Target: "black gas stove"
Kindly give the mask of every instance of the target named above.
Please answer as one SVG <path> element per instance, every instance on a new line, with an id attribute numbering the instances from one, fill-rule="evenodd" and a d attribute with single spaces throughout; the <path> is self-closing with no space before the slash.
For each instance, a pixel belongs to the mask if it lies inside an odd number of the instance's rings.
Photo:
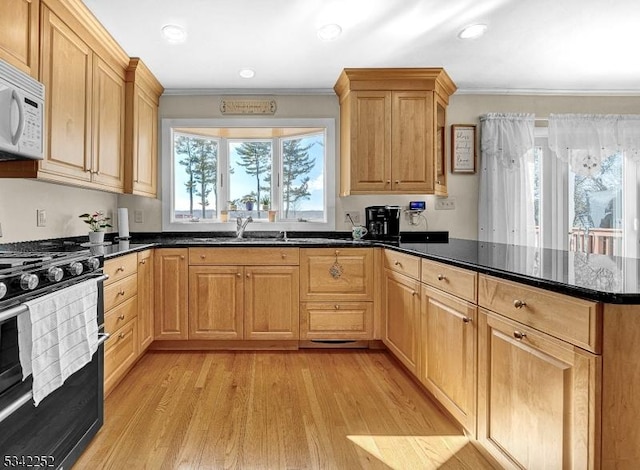
<path id="1" fill-rule="evenodd" d="M 89 274 L 100 271 L 103 265 L 103 256 L 93 256 L 88 249 L 61 252 L 55 251 L 45 251 L 44 247 L 40 247 L 40 251 L 0 251 L 0 310 L 7 305 L 23 301 L 36 295 L 40 295 L 79 280 Z"/>

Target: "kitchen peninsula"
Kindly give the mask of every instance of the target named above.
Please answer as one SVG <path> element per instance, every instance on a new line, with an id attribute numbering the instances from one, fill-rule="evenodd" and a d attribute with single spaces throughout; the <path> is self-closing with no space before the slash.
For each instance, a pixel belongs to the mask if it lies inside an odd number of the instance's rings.
<path id="1" fill-rule="evenodd" d="M 286 265 L 300 270 L 301 287 L 305 252 L 325 251 L 332 263 L 321 265 L 328 269 L 336 259 L 350 276 L 356 273 L 372 274 L 373 295 L 357 294 L 374 308 L 369 346 L 385 345 L 404 367 L 447 411 L 505 467 L 533 467 L 544 459 L 555 468 L 608 468 L 637 461 L 640 440 L 634 424 L 640 411 L 638 374 L 633 373 L 640 332 L 638 273 L 638 260 L 553 250 L 539 250 L 450 238 L 447 243 L 401 242 L 398 246 L 336 239 L 255 239 L 242 241 L 220 238 L 199 239 L 162 236 L 143 239 L 124 250 L 125 256 L 136 250 L 155 249 L 155 282 L 167 296 L 167 286 L 158 282 L 159 263 L 163 250 L 170 250 L 176 264 L 168 269 L 174 276 L 181 263 L 186 274 L 194 260 L 193 254 L 236 249 L 241 242 L 245 259 L 255 264 L 265 252 L 277 260 L 297 249 L 297 257 Z M 116 244 L 106 248 L 107 265 L 121 258 Z M 363 271 L 362 251 L 372 253 L 373 273 Z M 191 320 L 191 290 L 178 296 L 186 304 L 187 325 Z M 295 334 L 286 343 L 271 342 L 271 347 L 295 347 Z M 365 292 L 365 282 L 359 277 L 353 288 Z M 162 310 L 156 295 L 156 326 Z M 156 331 L 156 339 L 150 349 L 163 348 Z M 511 431 L 525 426 L 529 429 L 525 435 Z M 366 314 L 359 310 L 360 324 L 365 325 Z M 300 308 L 300 326 L 303 322 L 305 307 Z M 305 291 L 301 288 L 299 300 L 303 306 Z M 349 250 L 358 250 L 357 259 L 349 255 Z M 181 344 L 188 349 L 189 333 Z M 325 317 L 337 320 L 336 311 Z M 356 300 L 344 302 L 353 308 Z M 250 348 L 250 341 L 244 341 L 243 347 Z M 354 261 L 358 269 L 348 269 Z"/>

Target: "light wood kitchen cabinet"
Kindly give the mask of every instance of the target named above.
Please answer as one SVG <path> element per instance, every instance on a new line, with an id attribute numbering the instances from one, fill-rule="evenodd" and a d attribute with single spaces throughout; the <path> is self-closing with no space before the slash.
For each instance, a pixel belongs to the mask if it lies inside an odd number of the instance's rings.
<path id="1" fill-rule="evenodd" d="M 154 289 L 153 250 L 147 250 L 137 253 L 137 285 L 138 307 L 138 331 L 139 353 L 142 354 L 154 340 Z"/>
<path id="2" fill-rule="evenodd" d="M 418 371 L 420 332 L 420 286 L 419 281 L 385 268 L 384 291 L 384 302 L 385 322 L 383 342 L 389 349 L 407 368 L 410 372 L 417 376 Z"/>
<path id="3" fill-rule="evenodd" d="M 446 106 L 450 96 L 457 88 L 442 68 L 423 68 L 419 69 L 344 69 L 333 88 L 340 99 L 341 133 L 341 195 L 386 193 L 393 194 L 429 194 L 446 195 L 445 161 L 441 161 L 438 167 L 436 158 L 444 157 L 444 127 Z"/>
<path id="4" fill-rule="evenodd" d="M 125 70 L 130 59 L 79 0 L 42 0 L 40 9 L 39 78 L 46 90 L 44 160 L 24 160 L 1 162 L 0 177 L 33 178 L 118 193 L 124 192 Z"/>
<path id="5" fill-rule="evenodd" d="M 126 124 L 125 147 L 125 192 L 143 196 L 157 197 L 158 150 L 157 143 L 158 114 L 159 98 L 164 89 L 143 62 L 138 58 L 132 58 L 126 71 Z"/>
<path id="6" fill-rule="evenodd" d="M 300 339 L 313 341 L 330 340 L 360 341 L 373 339 L 374 291 L 374 250 L 370 248 L 309 248 L 300 250 L 300 298 L 302 302 L 300 306 Z"/>
<path id="7" fill-rule="evenodd" d="M 129 254 L 122 257 L 106 260 L 103 271 L 110 277 L 104 282 L 104 303 L 105 317 L 104 322 L 105 332 L 111 335 L 105 344 L 105 356 L 104 392 L 106 397 L 125 375 L 137 359 L 140 353 L 138 339 L 138 308 L 139 302 L 138 295 L 137 258 L 137 254 Z"/>
<path id="8" fill-rule="evenodd" d="M 433 395 L 470 434 L 476 436 L 476 382 L 477 360 L 476 350 L 477 342 L 477 306 L 469 302 L 428 286 L 422 285 L 420 357 L 418 378 Z"/>
<path id="9" fill-rule="evenodd" d="M 480 309 L 479 322 L 478 440 L 506 468 L 532 468 L 576 469 L 599 468 L 599 392 L 601 372 L 601 358 L 568 343 L 484 309 Z"/>
<path id="10" fill-rule="evenodd" d="M 189 339 L 264 340 L 297 340 L 299 336 L 299 257 L 297 248 L 254 248 L 248 249 L 226 248 L 191 248 L 189 252 Z"/>
<path id="11" fill-rule="evenodd" d="M 30 75 L 38 80 L 39 40 L 39 10 L 40 0 L 1 0 L 0 5 L 0 47 L 0 58 L 5 61 Z"/>
<path id="12" fill-rule="evenodd" d="M 188 339 L 189 335 L 188 300 L 188 248 L 162 248 L 155 250 L 154 257 L 155 312 L 154 321 L 155 340 L 181 340 Z"/>

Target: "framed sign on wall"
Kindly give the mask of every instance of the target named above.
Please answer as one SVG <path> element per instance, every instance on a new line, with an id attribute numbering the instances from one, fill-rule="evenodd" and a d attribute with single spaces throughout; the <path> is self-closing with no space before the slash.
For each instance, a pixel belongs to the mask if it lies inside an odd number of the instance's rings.
<path id="1" fill-rule="evenodd" d="M 476 173 L 476 125 L 468 124 L 455 124 L 451 126 L 451 169 L 452 173 Z"/>

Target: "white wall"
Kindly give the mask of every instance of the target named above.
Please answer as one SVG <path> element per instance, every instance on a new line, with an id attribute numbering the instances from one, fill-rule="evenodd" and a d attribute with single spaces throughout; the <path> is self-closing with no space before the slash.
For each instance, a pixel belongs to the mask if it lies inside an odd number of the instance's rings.
<path id="1" fill-rule="evenodd" d="M 82 213 L 101 209 L 113 214 L 117 207 L 128 207 L 130 211 L 130 231 L 135 232 L 161 232 L 161 200 L 155 199 L 106 193 L 23 179 L 0 179 L 0 221 L 3 233 L 0 243 L 81 235 L 86 233 L 86 225 L 77 216 Z M 479 115 L 489 112 L 532 112 L 545 119 L 549 113 L 640 113 L 640 96 L 565 96 L 477 95 L 457 94 L 451 97 L 447 117 L 447 124 L 477 124 Z M 353 196 L 338 198 L 336 193 L 336 230 L 348 230 L 349 226 L 343 222 L 343 212 L 358 210 L 364 220 L 364 208 L 369 205 L 388 204 L 406 205 L 410 200 L 423 199 L 427 200 L 426 225 L 423 220 L 418 227 L 410 227 L 404 219 L 401 230 L 448 230 L 452 237 L 474 239 L 477 235 L 478 174 L 448 174 L 449 197 L 456 199 L 456 209 L 451 211 L 434 211 L 435 196 Z M 338 132 L 339 108 L 337 99 L 334 95 L 275 95 L 278 105 L 277 118 L 302 117 L 324 117 L 335 118 Z M 215 118 L 222 117 L 219 111 L 220 96 L 213 95 L 193 96 L 175 96 L 161 97 L 160 118 Z M 36 227 L 36 209 L 46 209 L 48 218 L 47 228 Z M 134 211 L 141 211 L 142 223 L 134 222 Z M 447 153 L 449 150 L 449 132 L 447 132 Z"/>
<path id="2" fill-rule="evenodd" d="M 73 236 L 86 235 L 89 227 L 78 216 L 83 213 L 102 210 L 112 217 L 117 207 L 117 195 L 111 193 L 96 191 L 25 179 L 0 179 L 0 222 L 3 234 L 0 243 L 36 240 Z M 47 218 L 46 227 L 36 227 L 36 213 L 37 209 L 45 209 Z"/>

